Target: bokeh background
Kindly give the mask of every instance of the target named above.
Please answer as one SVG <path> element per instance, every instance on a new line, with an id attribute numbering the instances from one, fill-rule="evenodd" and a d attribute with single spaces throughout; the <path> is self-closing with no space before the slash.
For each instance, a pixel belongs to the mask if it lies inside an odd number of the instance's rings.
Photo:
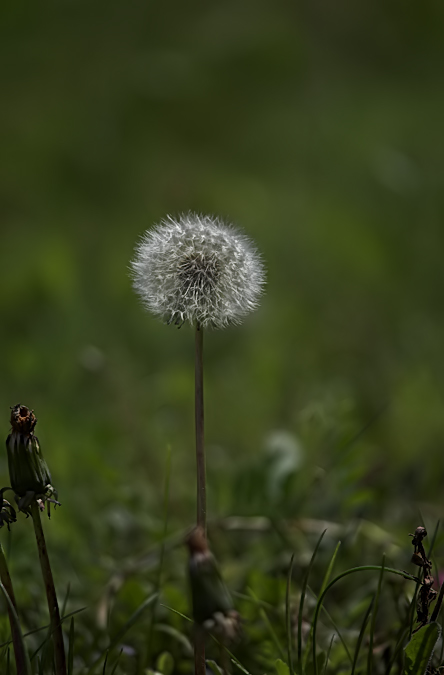
<path id="1" fill-rule="evenodd" d="M 0 201 L 1 205 L 0 290 L 0 406 L 4 436 L 8 435 L 9 406 L 20 402 L 34 408 L 39 420 L 37 431 L 63 505 L 47 527 L 59 587 L 71 582 L 71 599 L 90 608 L 86 623 L 95 624 L 95 608 L 110 577 L 132 560 L 144 556 L 162 538 L 167 447 L 171 447 L 169 533 L 181 533 L 194 519 L 193 330 L 165 326 L 144 312 L 130 285 L 129 262 L 139 235 L 165 215 L 192 210 L 222 215 L 255 239 L 268 267 L 268 285 L 260 309 L 239 327 L 206 334 L 206 421 L 210 521 L 233 583 L 252 569 L 265 574 L 284 546 L 266 524 L 281 522 L 289 548 L 301 549 L 307 541 L 303 525 L 328 519 L 347 529 L 371 522 L 376 539 L 364 555 L 380 559 L 382 547 L 401 542 L 409 555 L 408 533 L 423 516 L 431 527 L 441 515 L 444 430 L 443 198 L 444 172 L 443 4 L 439 0 L 303 2 L 252 0 L 216 2 L 75 1 L 3 4 L 1 11 Z M 31 526 L 21 517 L 10 535 L 2 530 L 29 624 L 43 612 Z M 127 615 L 151 585 L 149 568 L 127 583 L 115 612 Z M 169 589 L 183 609 L 184 551 L 175 548 L 177 585 Z M 253 536 L 219 534 L 237 519 L 266 532 Z M 1 483 L 8 484 L 6 452 L 0 455 Z M 364 549 L 350 547 L 348 555 L 359 565 Z"/>

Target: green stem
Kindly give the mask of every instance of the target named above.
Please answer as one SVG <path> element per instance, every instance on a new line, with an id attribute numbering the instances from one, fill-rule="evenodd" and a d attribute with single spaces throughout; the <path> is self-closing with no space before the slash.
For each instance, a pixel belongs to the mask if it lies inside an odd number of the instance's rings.
<path id="1" fill-rule="evenodd" d="M 204 412 L 203 389 L 203 328 L 197 323 L 195 334 L 195 423 L 196 457 L 197 499 L 197 525 L 202 528 L 206 536 L 206 481 L 205 458 L 204 435 Z M 194 643 L 195 675 L 205 675 L 206 671 L 205 656 L 205 635 L 203 630 L 196 625 L 195 630 Z"/>
<path id="2" fill-rule="evenodd" d="M 195 624 L 194 645 L 195 675 L 206 675 L 205 645 L 205 634 L 203 629 L 199 625 Z"/>
<path id="3" fill-rule="evenodd" d="M 8 612 L 16 664 L 17 675 L 25 675 L 29 672 L 28 667 L 29 662 L 25 653 L 23 639 L 17 617 L 17 606 L 11 579 L 3 547 L 0 543 L 0 579 L 7 594 L 9 596 L 10 604 L 8 602 Z"/>
<path id="4" fill-rule="evenodd" d="M 66 663 L 62 629 L 58 604 L 52 573 L 42 526 L 39 507 L 36 500 L 32 500 L 31 511 L 36 538 L 42 574 L 44 580 L 49 612 L 53 634 L 56 669 L 56 675 L 66 675 Z"/>
<path id="5" fill-rule="evenodd" d="M 197 486 L 197 525 L 203 528 L 206 535 L 206 478 L 205 459 L 204 436 L 204 412 L 203 389 L 203 330 L 201 326 L 197 324 L 195 336 L 195 420 L 196 454 Z"/>

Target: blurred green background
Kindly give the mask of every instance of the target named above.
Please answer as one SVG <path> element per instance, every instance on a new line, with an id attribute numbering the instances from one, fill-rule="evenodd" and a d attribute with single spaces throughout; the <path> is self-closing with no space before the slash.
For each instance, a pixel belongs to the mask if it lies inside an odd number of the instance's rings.
<path id="1" fill-rule="evenodd" d="M 194 519 L 193 331 L 164 326 L 145 312 L 132 290 L 128 267 L 137 238 L 164 215 L 193 210 L 221 215 L 243 228 L 256 242 L 269 268 L 267 290 L 259 310 L 240 327 L 206 334 L 206 422 L 210 521 L 222 523 L 232 516 L 260 516 L 292 523 L 304 518 L 332 520 L 344 525 L 362 517 L 392 533 L 414 531 L 419 510 L 434 523 L 441 513 L 444 430 L 443 198 L 444 172 L 443 3 L 384 0 L 291 2 L 283 0 L 237 0 L 197 2 L 75 1 L 3 4 L 1 10 L 0 208 L 1 213 L 0 284 L 1 405 L 4 437 L 8 434 L 9 406 L 19 402 L 36 409 L 38 434 L 63 505 L 47 528 L 59 585 L 71 581 L 79 597 L 97 600 L 110 575 L 129 557 L 141 555 L 160 538 L 163 526 L 163 491 L 167 446 L 172 448 L 170 531 L 186 529 Z M 21 517 L 8 539 L 13 573 L 28 572 L 35 562 L 30 524 Z M 240 542 L 225 546 L 227 560 L 246 557 Z M 24 599 L 42 593 L 36 577 L 36 587 L 19 587 Z M 247 564 L 266 565 L 260 545 Z M 0 456 L 1 481 L 8 484 L 6 452 Z"/>

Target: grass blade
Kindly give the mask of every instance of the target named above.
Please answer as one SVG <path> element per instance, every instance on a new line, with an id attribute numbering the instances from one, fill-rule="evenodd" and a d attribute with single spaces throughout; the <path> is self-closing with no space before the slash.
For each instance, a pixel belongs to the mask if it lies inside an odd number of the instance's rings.
<path id="1" fill-rule="evenodd" d="M 123 648 L 121 648 L 121 649 L 115 663 L 111 672 L 111 675 L 115 675 L 114 674 L 116 670 L 123 652 Z"/>
<path id="2" fill-rule="evenodd" d="M 336 559 L 341 544 L 340 540 L 337 544 L 334 552 L 322 582 L 320 591 L 318 596 L 321 596 L 328 583 L 331 576 L 332 572 Z M 307 640 L 304 656 L 302 669 L 304 673 L 307 663 L 310 650 L 310 643 L 312 639 L 313 633 L 313 625 L 312 623 L 310 630 Z"/>
<path id="3" fill-rule="evenodd" d="M 46 637 L 36 650 L 33 653 L 30 658 L 31 662 L 33 661 L 38 654 L 43 648 L 43 656 L 42 654 L 41 660 L 46 661 L 46 657 L 45 656 L 47 645 L 52 635 L 52 630 L 51 625 L 49 625 Z"/>
<path id="4" fill-rule="evenodd" d="M 427 558 L 430 559 L 433 551 L 440 525 L 440 520 L 438 520 L 435 527 L 432 537 L 429 549 L 427 553 Z"/>
<path id="5" fill-rule="evenodd" d="M 409 629 L 408 627 L 403 630 L 394 650 L 393 655 L 389 664 L 386 670 L 386 675 L 390 675 L 392 669 L 397 659 L 402 648 L 404 641 L 408 637 Z"/>
<path id="6" fill-rule="evenodd" d="M 382 559 L 381 571 L 380 572 L 377 589 L 375 597 L 374 608 L 372 614 L 370 633 L 369 645 L 367 665 L 367 675 L 372 675 L 373 669 L 373 654 L 374 636 L 378 606 L 384 571 L 385 563 L 385 553 Z"/>
<path id="7" fill-rule="evenodd" d="M 11 621 L 11 628 L 14 629 L 17 639 L 16 649 L 18 650 L 16 656 L 17 670 L 21 669 L 24 675 L 31 675 L 31 667 L 28 653 L 25 646 L 23 635 L 18 617 L 13 603 L 7 592 L 4 584 L 0 582 L 0 587 L 5 597 L 8 607 L 9 616 Z M 8 649 L 8 672 L 9 668 L 9 647 Z"/>
<path id="8" fill-rule="evenodd" d="M 206 662 L 209 667 L 213 673 L 215 675 L 223 675 L 223 673 L 216 662 L 213 660 L 207 659 Z"/>
<path id="9" fill-rule="evenodd" d="M 212 638 L 219 646 L 224 648 L 230 657 L 233 664 L 237 666 L 245 675 L 251 675 L 248 670 L 244 667 L 230 650 L 217 639 L 214 635 L 210 634 Z M 166 605 L 161 604 L 161 606 L 178 615 L 190 623 L 194 623 L 192 619 L 184 614 L 173 608 Z"/>
<path id="10" fill-rule="evenodd" d="M 298 616 L 298 636 L 297 655 L 298 671 L 299 675 L 302 675 L 303 671 L 302 658 L 302 623 L 303 609 L 305 601 L 305 596 L 310 573 L 314 563 L 315 558 L 321 543 L 327 530 L 324 530 L 318 540 L 312 555 L 302 584 Z"/>
<path id="11" fill-rule="evenodd" d="M 333 634 L 331 639 L 330 642 L 328 650 L 326 655 L 326 659 L 324 669 L 324 675 L 327 675 L 327 671 L 328 665 L 329 660 L 332 647 L 335 638 L 335 634 Z"/>
<path id="12" fill-rule="evenodd" d="M 292 645 L 293 643 L 291 627 L 291 607 L 290 603 L 291 585 L 293 568 L 294 558 L 294 552 L 291 557 L 289 569 L 287 578 L 286 595 L 286 624 L 287 644 L 288 662 L 290 673 L 290 675 L 294 675 L 293 654 L 293 649 Z"/>
<path id="13" fill-rule="evenodd" d="M 353 662 L 353 658 L 347 645 L 338 626 L 324 605 L 322 605 L 322 610 L 329 621 L 332 625 L 343 646 L 351 665 Z M 311 593 L 317 602 L 318 597 L 308 585 L 307 588 Z"/>
<path id="14" fill-rule="evenodd" d="M 264 622 L 270 635 L 271 639 L 275 646 L 281 658 L 285 660 L 285 652 L 269 619 L 268 616 L 263 607 L 259 607 L 259 614 L 261 618 Z M 251 589 L 248 589 L 250 595 L 255 601 L 259 601 L 256 595 Z"/>
<path id="15" fill-rule="evenodd" d="M 152 605 L 157 600 L 158 594 L 154 593 L 141 604 L 113 638 L 108 646 L 96 659 L 88 671 L 88 675 L 92 675 L 96 667 L 105 656 L 107 652 L 112 650 L 116 646 L 131 627 L 136 624 L 146 609 Z"/>
<path id="16" fill-rule="evenodd" d="M 69 638 L 68 657 L 68 675 L 73 675 L 73 671 L 74 649 L 74 639 L 75 635 L 74 622 L 74 617 L 72 617 L 70 624 Z"/>
<path id="17" fill-rule="evenodd" d="M 27 632 L 22 636 L 25 638 L 29 636 L 50 628 L 50 624 L 37 628 Z M 62 622 L 76 614 L 77 614 L 87 609 L 87 607 L 84 607 L 73 611 L 62 617 Z M 11 644 L 12 640 L 7 641 L 0 644 L 0 648 L 5 647 Z"/>
<path id="18" fill-rule="evenodd" d="M 102 671 L 102 675 L 106 675 L 106 669 L 109 653 L 109 649 L 106 653 L 105 659 Z"/>
<path id="19" fill-rule="evenodd" d="M 357 572 L 368 571 L 381 571 L 381 566 L 371 565 L 366 566 L 354 567 L 336 576 L 325 588 L 318 600 L 315 610 L 313 622 L 313 639 L 312 643 L 313 661 L 313 675 L 318 675 L 316 659 L 316 631 L 319 614 L 325 597 L 328 591 L 339 581 L 349 575 Z M 417 581 L 418 578 L 402 570 L 398 570 L 393 568 L 385 568 L 385 571 L 402 577 L 409 580 Z"/>
<path id="20" fill-rule="evenodd" d="M 68 582 L 67 588 L 62 607 L 61 616 L 63 617 L 65 614 L 66 609 L 70 594 L 71 586 L 70 582 L 69 584 Z"/>
<path id="21" fill-rule="evenodd" d="M 178 615 L 189 622 L 194 623 L 192 619 L 184 614 L 173 608 L 166 605 L 161 604 L 161 606 Z"/>
<path id="22" fill-rule="evenodd" d="M 364 617 L 356 645 L 354 657 L 352 667 L 351 675 L 354 675 L 357 663 L 362 642 L 364 635 L 372 610 L 374 606 L 375 598 L 377 596 L 374 596 L 371 601 Z"/>

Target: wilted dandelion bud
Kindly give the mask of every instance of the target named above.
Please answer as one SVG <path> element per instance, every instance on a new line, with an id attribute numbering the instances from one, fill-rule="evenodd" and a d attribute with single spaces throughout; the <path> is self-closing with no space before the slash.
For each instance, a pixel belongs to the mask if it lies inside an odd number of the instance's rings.
<path id="1" fill-rule="evenodd" d="M 0 511 L 0 529 L 6 524 L 9 531 L 10 529 L 10 524 L 17 521 L 16 512 L 10 503 L 10 502 L 3 498 L 2 497 L 2 491 L 0 491 L 0 500 L 2 504 Z"/>
<path id="2" fill-rule="evenodd" d="M 189 213 L 174 219 L 169 216 L 161 224 L 146 232 L 137 248 L 135 257 L 131 264 L 135 289 L 142 299 L 147 309 L 169 324 L 182 325 L 185 321 L 205 327 L 223 328 L 230 324 L 238 324 L 246 314 L 256 308 L 265 282 L 265 270 L 258 252 L 249 238 L 217 217 Z"/>
<path id="3" fill-rule="evenodd" d="M 35 497 L 42 508 L 44 501 L 57 502 L 49 497 L 56 496 L 56 491 L 51 485 L 51 476 L 47 465 L 43 457 L 38 440 L 34 434 L 34 430 L 37 420 L 33 412 L 26 407 L 19 404 L 11 408 L 11 432 L 6 441 L 11 488 L 15 493 L 17 502 L 20 510 L 26 510 Z"/>
<path id="4" fill-rule="evenodd" d="M 193 620 L 207 631 L 214 634 L 227 641 L 232 641 L 238 637 L 240 630 L 240 618 L 238 613 L 234 610 L 232 600 L 228 590 L 223 580 L 217 563 L 210 551 L 202 528 L 196 527 L 188 537 L 186 542 L 190 551 L 189 566 L 189 573 L 193 610 Z"/>

